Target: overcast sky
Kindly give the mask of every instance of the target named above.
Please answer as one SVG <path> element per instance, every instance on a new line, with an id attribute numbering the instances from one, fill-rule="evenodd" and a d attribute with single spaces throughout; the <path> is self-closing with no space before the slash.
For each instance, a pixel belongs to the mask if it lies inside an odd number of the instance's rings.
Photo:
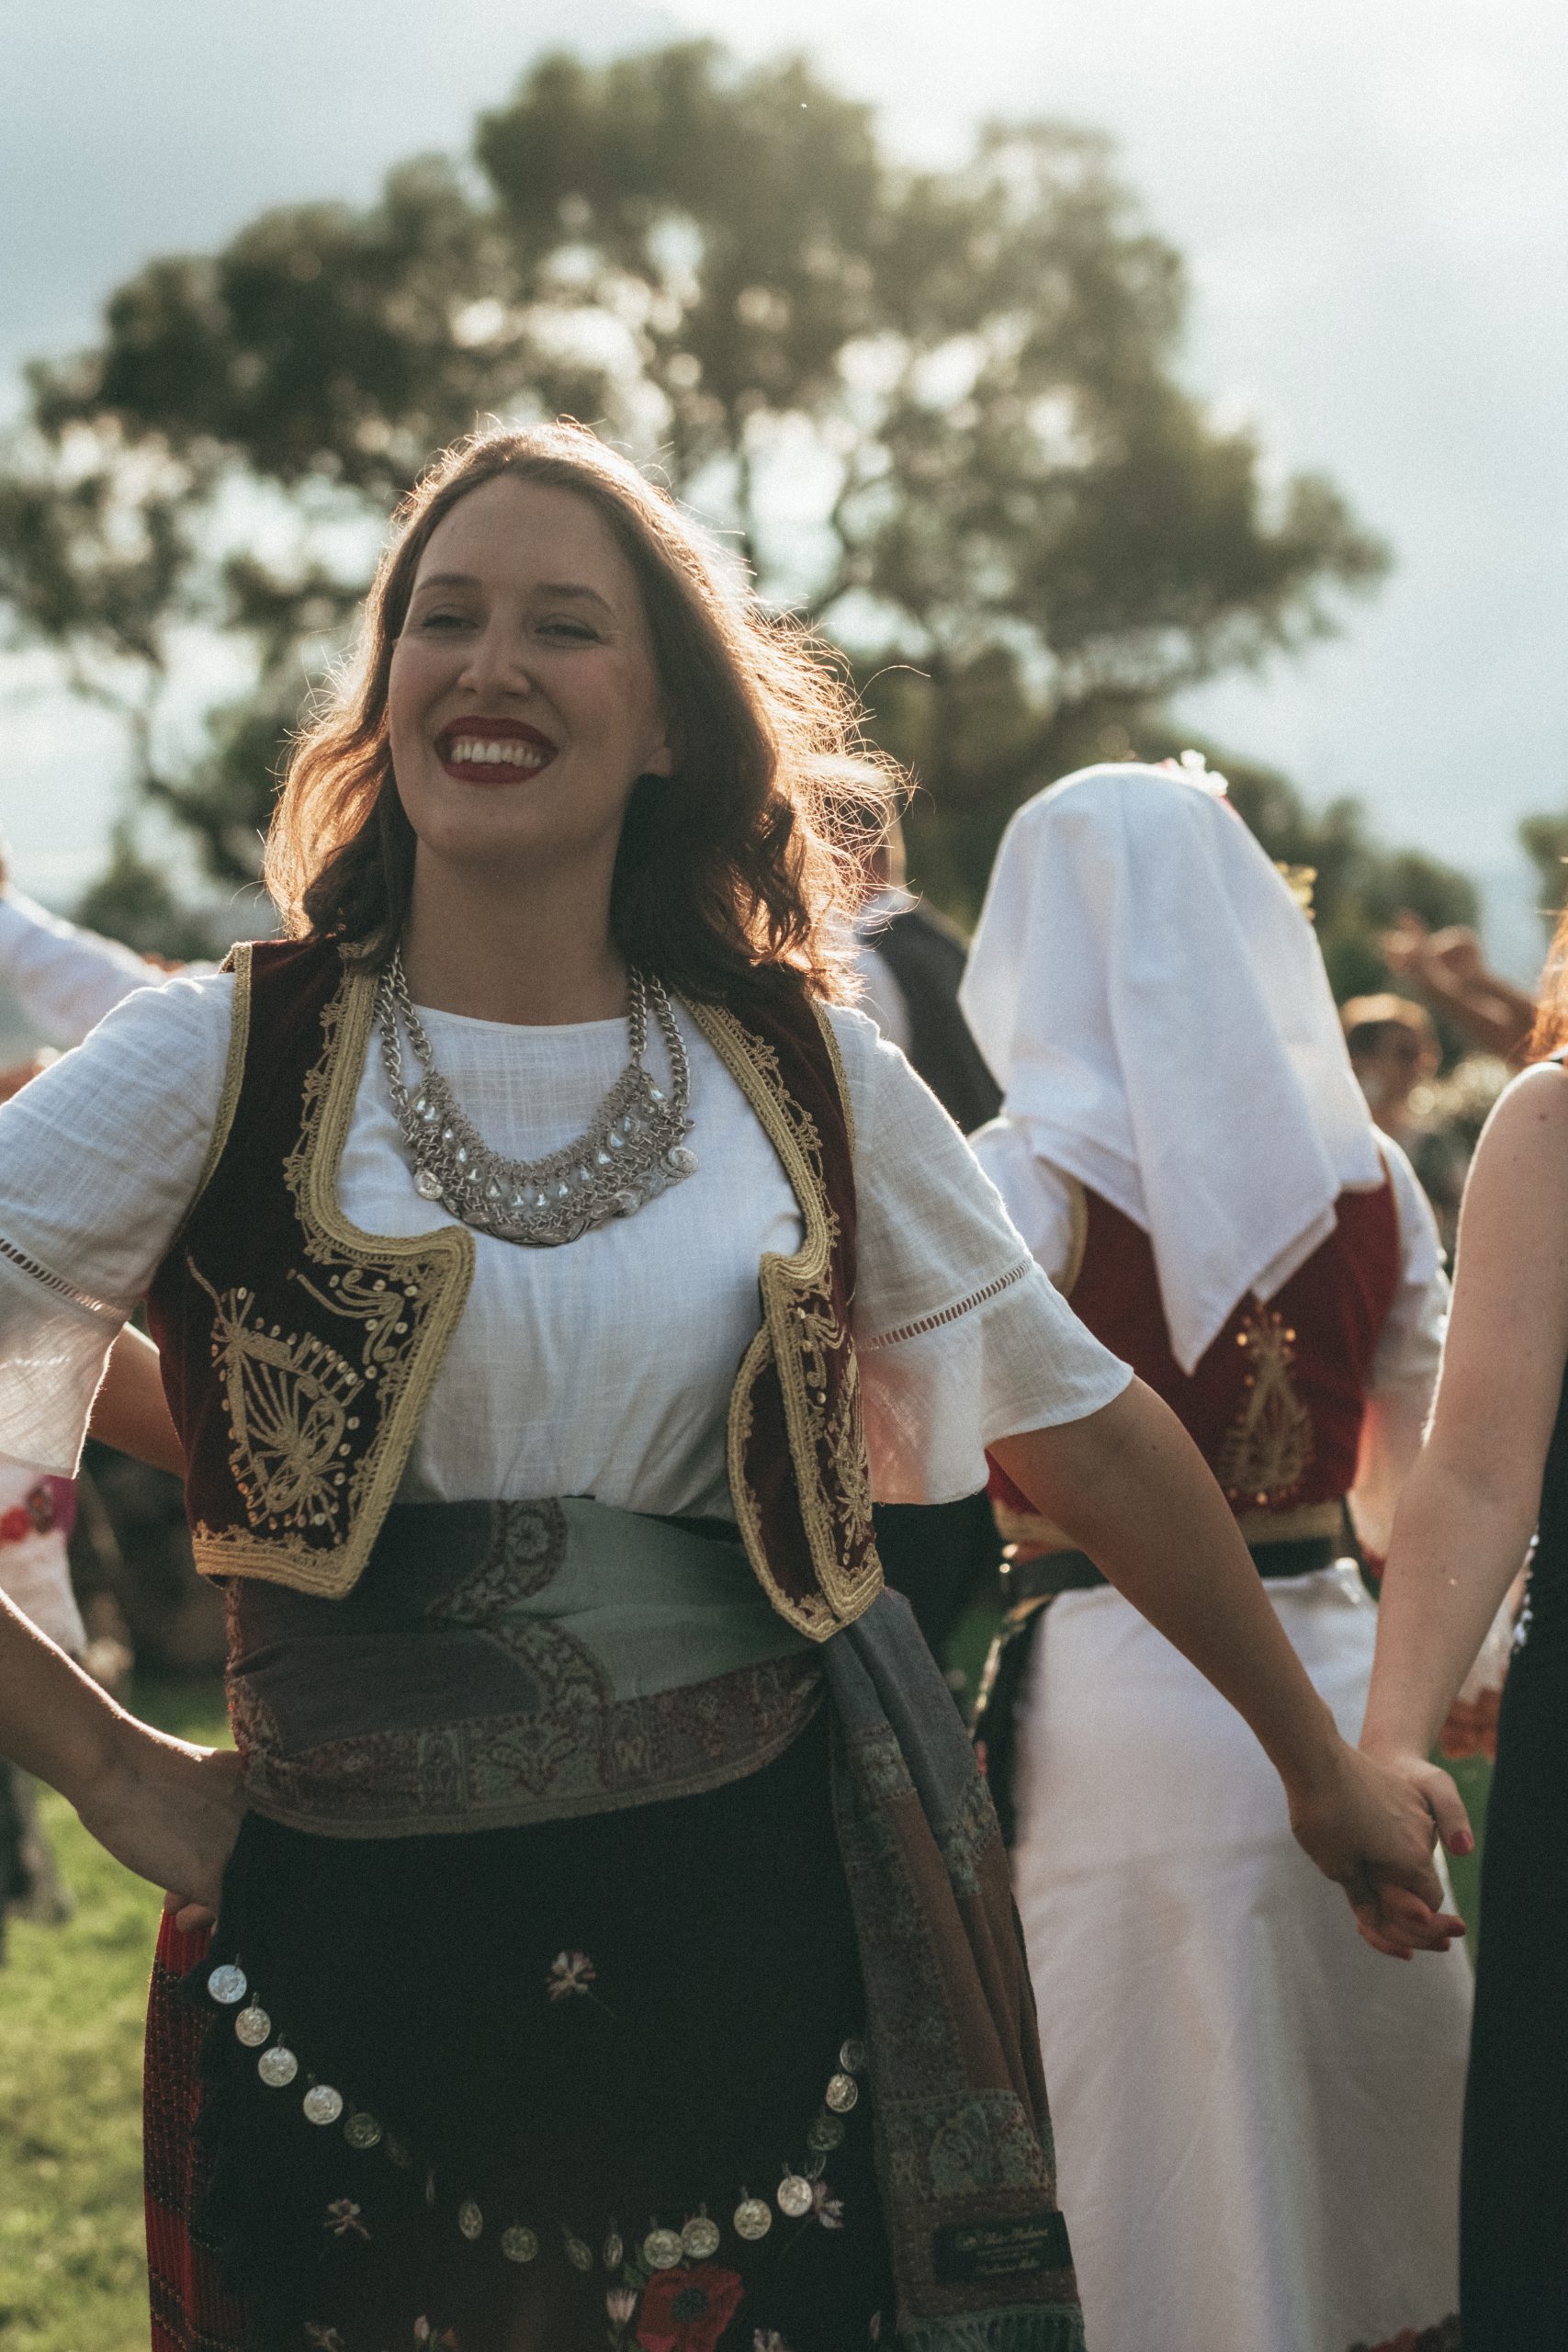
<path id="1" fill-rule="evenodd" d="M 1055 114 L 1108 128 L 1155 221 L 1188 255 L 1195 295 L 1185 373 L 1225 417 L 1254 417 L 1280 464 L 1326 469 L 1395 548 L 1397 571 L 1337 646 L 1194 698 L 1193 722 L 1288 769 L 1314 799 L 1355 791 L 1383 830 L 1483 873 L 1509 960 L 1529 955 L 1513 829 L 1523 812 L 1568 803 L 1568 471 L 1563 392 L 1568 371 L 1568 8 L 1556 0 L 795 0 L 786 15 L 756 0 L 574 0 L 570 10 L 472 0 L 284 0 L 245 12 L 159 0 L 59 0 L 48 9 L 8 8 L 0 41 L 0 369 L 87 339 L 108 289 L 152 254 L 212 245 L 265 205 L 320 196 L 368 197 L 386 165 L 422 148 L 461 149 L 476 108 L 504 97 L 531 54 L 561 44 L 600 54 L 704 29 L 757 54 L 779 46 L 779 24 L 845 87 L 878 103 L 888 136 L 908 153 L 945 161 L 991 113 Z M 44 700 L 0 706 L 0 811 L 24 879 L 59 898 L 90 873 L 116 800 L 112 738 Z"/>

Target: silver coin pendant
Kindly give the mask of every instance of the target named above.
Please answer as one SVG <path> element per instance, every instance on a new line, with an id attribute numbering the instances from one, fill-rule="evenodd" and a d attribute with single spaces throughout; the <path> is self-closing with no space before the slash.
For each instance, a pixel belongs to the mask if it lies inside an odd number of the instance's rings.
<path id="1" fill-rule="evenodd" d="M 791 2219 L 801 2219 L 811 2211 L 814 2203 L 814 2193 L 810 2181 L 799 2174 L 786 2174 L 781 2181 L 776 2196 L 780 2211 Z"/>
<path id="2" fill-rule="evenodd" d="M 721 2242 L 721 2233 L 716 2224 L 706 2215 L 700 2215 L 687 2222 L 681 2233 L 682 2249 L 689 2259 L 701 2262 L 709 2260 L 717 2251 Z"/>
<path id="3" fill-rule="evenodd" d="M 860 2094 L 858 2085 L 852 2075 L 838 2071 L 830 2079 L 825 2094 L 825 2103 L 829 2109 L 840 2115 L 848 2114 L 857 2105 Z"/>
<path id="4" fill-rule="evenodd" d="M 773 2224 L 772 2210 L 763 2199 L 747 2197 L 739 2204 L 733 2216 L 733 2225 L 739 2236 L 747 2241 L 758 2241 L 767 2234 Z"/>

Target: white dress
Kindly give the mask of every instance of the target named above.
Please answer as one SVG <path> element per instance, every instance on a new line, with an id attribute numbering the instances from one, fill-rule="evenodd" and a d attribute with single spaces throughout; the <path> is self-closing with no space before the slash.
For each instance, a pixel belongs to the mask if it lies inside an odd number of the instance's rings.
<path id="1" fill-rule="evenodd" d="M 1281 1787 L 1244 1724 L 1209 1684 L 1112 1589 L 1065 1593 L 1043 1612 L 1034 1641 L 1017 1746 L 1015 1889 L 1031 1957 L 1060 2174 L 1091 2352 L 1346 2352 L 1436 2324 L 1457 2309 L 1457 2172 L 1471 1998 L 1470 1963 L 1461 1949 L 1402 1965 L 1374 1953 L 1354 1935 L 1342 1893 L 1319 1876 L 1291 1838 Z M 1417 1444 L 1436 1372 L 1445 1292 L 1429 1213 L 1405 1161 L 1391 1151 L 1404 1246 L 1403 1280 L 1375 1360 L 1354 1509 L 1368 1544 L 1383 1550 L 1398 1485 Z M 1376 1613 L 1351 1563 L 1266 1587 L 1284 1629 L 1347 1739 L 1358 1737 L 1371 1675 Z M 1067 1187 L 1000 1121 L 976 1137 L 976 1149 L 1044 1264 L 1062 1270 L 1072 1227 Z"/>

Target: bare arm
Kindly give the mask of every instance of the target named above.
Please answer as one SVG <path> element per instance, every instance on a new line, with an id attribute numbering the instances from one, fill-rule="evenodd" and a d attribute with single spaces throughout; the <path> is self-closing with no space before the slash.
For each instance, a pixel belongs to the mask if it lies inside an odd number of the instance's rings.
<path id="1" fill-rule="evenodd" d="M 1495 1617 L 1533 1531 L 1568 1345 L 1568 1073 L 1545 1064 L 1516 1081 L 1496 1107 L 1477 1150 L 1461 1216 L 1454 1298 L 1432 1429 L 1400 1504 L 1382 1589 L 1373 1679 L 1361 1744 L 1368 1753 L 1398 1764 L 1427 1751 Z"/>
<path id="2" fill-rule="evenodd" d="M 1439 1950 L 1460 1923 L 1436 1918 L 1442 1893 L 1431 1859 L 1434 1816 L 1459 1851 L 1469 1844 L 1468 1826 L 1450 1781 L 1425 1762 L 1366 1778 L 1280 1628 L 1234 1519 L 1201 1458 L 1172 1412 L 1145 1385 L 1136 1381 L 1111 1405 L 1081 1420 L 1003 1440 L 991 1449 L 1002 1467 L 1045 1515 L 1066 1531 L 1124 1596 L 1201 1671 L 1247 1720 L 1284 1781 L 1295 1836 L 1320 1868 L 1345 1886 L 1364 1928 L 1385 1950 L 1403 1952 L 1417 1944 Z M 1407 1888 L 1427 1909 L 1388 1905 L 1385 1888 Z"/>
<path id="3" fill-rule="evenodd" d="M 230 1752 L 202 1749 L 159 1734 L 121 1709 L 0 1593 L 0 1754 L 65 1795 L 93 1835 L 127 1867 L 162 1886 L 177 1890 L 168 1907 L 178 1908 L 181 1925 L 194 1925 L 215 1911 L 224 1864 L 237 1831 L 243 1804 L 238 1758 Z"/>
<path id="4" fill-rule="evenodd" d="M 127 1325 L 116 1341 L 94 1404 L 89 1426 L 92 1436 L 139 1460 L 183 1477 L 185 1469 L 184 1453 L 163 1391 L 158 1351 L 152 1341 L 132 1327 Z"/>

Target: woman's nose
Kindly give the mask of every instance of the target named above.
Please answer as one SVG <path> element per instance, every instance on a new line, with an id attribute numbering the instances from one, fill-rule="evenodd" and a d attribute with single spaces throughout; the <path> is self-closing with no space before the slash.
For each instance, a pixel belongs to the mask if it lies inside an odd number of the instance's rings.
<path id="1" fill-rule="evenodd" d="M 525 699 L 536 690 L 525 639 L 513 629 L 492 624 L 482 630 L 470 643 L 459 681 L 460 686 L 480 699 L 499 694 Z"/>

